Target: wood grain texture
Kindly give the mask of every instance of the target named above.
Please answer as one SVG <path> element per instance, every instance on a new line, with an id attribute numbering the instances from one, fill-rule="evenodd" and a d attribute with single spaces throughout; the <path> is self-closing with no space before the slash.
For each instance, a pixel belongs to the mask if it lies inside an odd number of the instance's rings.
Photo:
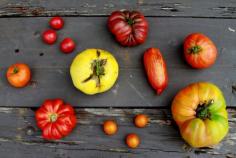
<path id="1" fill-rule="evenodd" d="M 114 39 L 106 28 L 106 17 L 69 17 L 65 18 L 66 24 L 64 29 L 58 32 L 59 38 L 58 43 L 50 47 L 41 41 L 40 33 L 48 27 L 47 24 L 49 18 L 39 18 L 6 18 L 0 19 L 0 27 L 3 30 L 0 35 L 0 71 L 0 94 L 1 106 L 26 107 L 37 107 L 47 98 L 61 97 L 68 101 L 73 105 L 78 107 L 157 107 L 170 106 L 171 101 L 177 91 L 190 83 L 200 81 L 210 81 L 218 85 L 224 92 L 228 106 L 235 107 L 236 99 L 235 87 L 236 83 L 236 66 L 235 43 L 236 39 L 235 32 L 230 31 L 236 26 L 236 22 L 229 19 L 219 19 L 163 18 L 148 18 L 150 26 L 150 32 L 146 43 L 140 46 L 132 48 L 121 47 Z M 69 67 L 74 57 L 81 51 L 87 48 L 101 48 L 112 52 L 117 59 L 120 66 L 120 74 L 117 84 L 108 92 L 93 96 L 87 96 L 76 90 L 72 84 L 69 73 Z M 216 44 L 218 48 L 219 54 L 216 64 L 211 68 L 204 70 L 195 70 L 186 64 L 182 58 L 182 46 L 184 37 L 192 32 L 202 32 L 209 36 Z M 161 96 L 157 96 L 148 83 L 143 68 L 142 60 L 143 52 L 150 47 L 158 47 L 160 48 L 167 63 L 169 78 L 169 86 Z M 15 89 L 9 86 L 6 80 L 5 75 L 7 67 L 16 62 L 24 62 L 30 65 L 33 69 L 33 77 L 30 86 L 23 89 Z M 59 43 L 63 38 L 69 36 L 76 40 L 77 44 L 77 50 L 73 53 L 69 55 L 62 54 L 58 48 Z"/>
<path id="2" fill-rule="evenodd" d="M 236 142 L 236 61 L 235 46 L 236 36 L 236 2 L 232 0 L 200 0 L 196 1 L 182 0 L 121 0 L 117 1 L 113 0 L 69 0 L 0 0 L 0 26 L 1 30 L 0 39 L 0 157 L 7 158 L 102 158 L 110 157 L 115 158 L 152 158 L 156 157 L 161 158 L 171 157 L 176 158 L 236 158 L 235 146 Z M 177 127 L 173 121 L 169 110 L 171 101 L 178 90 L 190 83 L 198 81 L 210 81 L 216 83 L 224 92 L 227 102 L 229 115 L 230 131 L 226 138 L 218 145 L 210 148 L 194 149 L 190 147 L 181 139 Z M 120 75 L 117 83 L 109 92 L 94 96 L 87 96 L 78 91 L 73 86 L 69 74 L 69 65 L 78 52 L 87 48 L 100 48 L 108 50 L 114 54 L 120 65 Z M 41 132 L 35 125 L 34 112 L 46 98 L 57 98 L 62 98 L 76 107 L 76 111 L 79 122 L 72 134 L 60 141 L 46 141 L 41 138 Z M 139 10 L 147 16 L 150 26 L 149 35 L 146 44 L 133 48 L 125 48 L 116 43 L 113 37 L 106 29 L 106 23 L 107 17 L 112 11 L 121 9 Z M 202 32 L 209 36 L 217 44 L 219 55 L 216 63 L 212 68 L 204 70 L 193 70 L 185 63 L 181 56 L 184 37 L 191 32 Z M 170 81 L 167 89 L 161 96 L 157 96 L 147 82 L 142 63 L 142 54 L 148 47 L 159 47 L 167 63 Z M 16 62 L 25 62 L 32 67 L 33 77 L 29 86 L 22 89 L 16 89 L 9 86 L 5 77 L 7 67 Z M 59 39 L 56 45 L 50 46 L 43 44 L 40 37 L 41 32 L 48 28 L 48 18 L 41 16 L 57 16 L 65 16 L 66 25 L 63 30 L 58 31 Z M 60 40 L 68 36 L 74 38 L 78 46 L 75 52 L 69 55 L 61 54 L 58 48 Z M 118 122 L 119 130 L 115 136 L 110 137 L 105 135 L 102 131 L 101 125 L 105 119 L 113 119 Z M 124 142 L 125 135 L 131 132 L 136 132 L 141 138 L 141 145 L 135 150 L 128 149 Z M 138 129 L 133 126 L 133 117 L 139 113 L 144 113 L 150 116 L 151 122 L 146 129 Z M 31 17 L 29 18 L 13 18 L 15 17 Z M 123 107 L 121 108 L 107 108 L 109 107 Z"/>
<path id="3" fill-rule="evenodd" d="M 80 157 L 94 157 L 98 158 L 103 157 L 112 157 L 116 158 L 121 157 L 151 157 L 158 157 L 162 158 L 167 156 L 179 158 L 188 157 L 192 158 L 196 157 L 201 158 L 212 157 L 217 157 L 234 158 L 236 155 L 235 149 L 236 139 L 235 131 L 236 123 L 236 113 L 235 109 L 228 109 L 229 115 L 230 132 L 223 142 L 216 146 L 210 148 L 194 149 L 190 147 L 181 139 L 176 126 L 171 118 L 171 115 L 168 109 L 102 109 L 104 108 L 95 109 L 81 108 L 76 110 L 79 123 L 70 136 L 58 141 L 47 141 L 42 139 L 40 130 L 36 127 L 34 119 L 34 109 L 24 108 L 0 108 L 0 122 L 1 126 L 0 135 L 0 142 L 1 146 L 0 151 L 1 155 L 5 158 L 20 157 L 55 158 Z M 101 126 L 104 120 L 111 119 L 116 120 L 119 126 L 119 130 L 117 134 L 113 136 L 106 136 L 103 132 Z M 138 149 L 132 150 L 127 148 L 124 142 L 125 135 L 131 132 L 135 132 L 141 137 L 141 144 Z M 139 113 L 145 113 L 150 117 L 151 121 L 147 128 L 139 129 L 133 126 L 133 117 Z"/>
<path id="4" fill-rule="evenodd" d="M 88 16 L 104 16 L 109 15 L 112 11 L 116 10 L 125 9 L 140 10 L 147 16 L 163 16 L 167 17 L 171 16 L 178 17 L 207 17 L 230 18 L 236 18 L 236 4 L 234 0 L 228 0 L 224 1 L 220 0 L 207 0 L 209 1 L 201 0 L 196 1 L 182 0 L 174 0 L 170 1 L 162 0 L 119 0 L 121 1 L 109 0 L 100 1 L 92 0 L 70 0 L 69 2 L 66 0 L 49 0 L 51 1 L 43 0 L 20 1 L 18 0 L 2 0 L 0 3 L 0 16 L 53 16 L 57 15 L 66 16 L 79 16 L 83 15 Z"/>

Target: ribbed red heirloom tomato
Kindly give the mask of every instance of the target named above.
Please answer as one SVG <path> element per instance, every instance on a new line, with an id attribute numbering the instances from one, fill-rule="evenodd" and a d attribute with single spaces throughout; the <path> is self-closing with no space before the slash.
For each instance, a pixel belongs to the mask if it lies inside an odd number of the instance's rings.
<path id="1" fill-rule="evenodd" d="M 184 53 L 186 61 L 194 68 L 199 68 L 197 69 L 205 68 L 209 67 L 214 64 L 217 57 L 217 49 L 214 43 L 206 36 L 200 33 L 194 33 L 187 36 L 184 42 Z"/>
<path id="2" fill-rule="evenodd" d="M 57 34 L 54 30 L 50 29 L 45 31 L 44 31 L 42 35 L 42 38 L 45 43 L 50 45 L 55 43 L 57 39 Z"/>
<path id="3" fill-rule="evenodd" d="M 108 19 L 108 27 L 111 32 L 116 38 L 116 39 L 121 45 L 126 46 L 135 46 L 144 43 L 147 37 L 148 29 L 148 23 L 142 13 L 141 13 L 137 11 L 116 11 L 112 13 Z"/>
<path id="4" fill-rule="evenodd" d="M 58 30 L 62 28 L 63 28 L 64 24 L 64 22 L 62 18 L 60 17 L 55 17 L 51 18 L 51 20 L 49 22 L 50 27 L 54 29 Z"/>
<path id="5" fill-rule="evenodd" d="M 51 140 L 60 139 L 66 136 L 71 133 L 71 132 L 76 125 L 76 117 L 75 112 L 71 105 L 67 104 L 64 103 L 63 100 L 59 99 L 53 99 L 51 100 L 46 100 L 41 107 L 37 110 L 35 115 L 37 123 L 37 126 L 42 130 L 42 134 L 43 138 Z"/>

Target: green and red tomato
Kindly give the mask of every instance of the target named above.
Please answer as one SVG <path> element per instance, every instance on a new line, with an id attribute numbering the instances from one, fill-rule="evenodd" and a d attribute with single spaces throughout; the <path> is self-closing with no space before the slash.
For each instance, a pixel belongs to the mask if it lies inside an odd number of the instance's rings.
<path id="1" fill-rule="evenodd" d="M 226 103 L 223 95 L 220 89 L 215 85 L 211 83 L 205 82 L 199 82 L 191 84 L 180 91 L 175 97 L 172 103 L 171 111 L 172 109 L 172 115 L 180 130 L 180 132 L 184 140 L 193 147 L 207 147 L 218 144 L 226 135 L 228 132 L 229 127 L 228 120 L 228 115 L 226 109 Z"/>

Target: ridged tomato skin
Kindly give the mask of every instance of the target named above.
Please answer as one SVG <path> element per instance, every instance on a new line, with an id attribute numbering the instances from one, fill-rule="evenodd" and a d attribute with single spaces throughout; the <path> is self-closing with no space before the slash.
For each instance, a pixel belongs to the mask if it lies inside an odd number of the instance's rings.
<path id="1" fill-rule="evenodd" d="M 190 65 L 194 68 L 200 69 L 207 68 L 211 66 L 215 63 L 217 56 L 217 49 L 215 45 L 212 40 L 203 34 L 201 33 L 192 33 L 185 38 L 184 43 L 184 54 L 185 58 L 189 65 Z"/>
<path id="2" fill-rule="evenodd" d="M 211 83 L 207 82 L 198 82 L 189 85 L 181 90 L 175 97 L 172 103 L 171 111 L 172 109 L 172 115 L 180 130 L 181 135 L 186 142 L 193 147 L 197 148 L 202 147 L 209 147 L 217 144 L 225 137 L 228 132 L 229 125 L 228 124 L 228 115 L 226 109 L 226 103 L 223 95 L 219 88 L 215 85 Z M 212 102 L 207 106 L 207 113 L 203 113 L 208 117 L 203 118 L 199 117 L 199 107 L 202 108 L 204 104 L 211 100 Z"/>
<path id="3" fill-rule="evenodd" d="M 165 61 L 159 49 L 157 48 L 150 48 L 145 51 L 143 59 L 144 63 L 145 70 L 150 84 L 155 89 L 157 94 L 160 95 L 168 85 L 168 77 L 166 65 Z"/>
<path id="4" fill-rule="evenodd" d="M 109 16 L 108 21 L 108 27 L 110 31 L 115 37 L 118 42 L 122 45 L 125 46 L 129 46 L 129 47 L 138 45 L 144 43 L 147 37 L 148 31 L 148 23 L 143 14 L 137 11 L 130 11 L 124 10 L 126 11 L 115 11 Z"/>
<path id="5" fill-rule="evenodd" d="M 77 121 L 75 112 L 72 106 L 68 104 L 65 104 L 62 99 L 47 99 L 49 100 L 45 100 L 41 107 L 36 111 L 35 116 L 37 124 L 37 125 L 42 131 L 42 135 L 44 139 L 53 140 L 61 139 L 71 133 L 75 126 Z"/>

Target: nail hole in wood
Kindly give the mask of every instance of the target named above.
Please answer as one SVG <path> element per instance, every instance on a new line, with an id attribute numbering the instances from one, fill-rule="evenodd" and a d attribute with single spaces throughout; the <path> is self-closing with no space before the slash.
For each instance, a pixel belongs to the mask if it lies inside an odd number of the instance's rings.
<path id="1" fill-rule="evenodd" d="M 26 133 L 28 136 L 32 136 L 35 132 L 36 131 L 34 127 L 32 126 L 28 126 L 26 129 Z"/>
<path id="2" fill-rule="evenodd" d="M 19 49 L 15 49 L 15 53 L 19 53 Z"/>
<path id="3" fill-rule="evenodd" d="M 35 31 L 34 34 L 34 36 L 39 37 L 40 33 L 39 31 Z"/>
<path id="4" fill-rule="evenodd" d="M 45 53 L 40 53 L 39 56 L 43 56 L 44 54 Z"/>

